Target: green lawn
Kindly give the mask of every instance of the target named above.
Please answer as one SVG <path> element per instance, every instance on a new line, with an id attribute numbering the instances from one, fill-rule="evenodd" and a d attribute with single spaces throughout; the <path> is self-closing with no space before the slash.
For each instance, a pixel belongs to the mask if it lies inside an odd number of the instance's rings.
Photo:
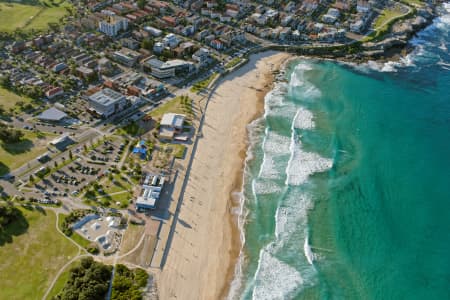
<path id="1" fill-rule="evenodd" d="M 78 260 L 70 264 L 58 278 L 46 299 L 50 300 L 55 296 L 61 292 L 65 284 L 68 280 L 69 279 L 70 271 L 71 268 L 76 266 L 79 262 Z"/>
<path id="2" fill-rule="evenodd" d="M 242 58 L 238 57 L 237 57 L 233 59 L 225 65 L 225 68 L 231 68 L 235 66 L 241 62 Z"/>
<path id="3" fill-rule="evenodd" d="M 107 176 L 106 179 L 100 184 L 102 184 L 104 192 L 108 194 L 124 191 L 131 189 L 131 185 L 126 181 L 120 178 L 120 174 L 115 174 L 113 178 L 114 182 L 115 180 L 114 184 Z"/>
<path id="4" fill-rule="evenodd" d="M 167 113 L 188 114 L 192 114 L 192 108 L 190 110 L 188 107 L 192 107 L 192 100 L 193 99 L 187 98 L 188 103 L 187 104 L 183 104 L 183 97 L 187 97 L 185 96 L 179 96 L 175 98 L 164 104 L 160 106 L 149 114 L 151 116 L 155 119 L 161 119 L 163 115 Z"/>
<path id="5" fill-rule="evenodd" d="M 51 134 L 46 134 L 38 138 L 37 134 L 35 132 L 25 131 L 25 135 L 23 140 L 21 142 L 12 144 L 0 144 L 0 175 L 4 174 L 17 168 L 34 159 L 40 155 L 46 152 L 49 141 L 50 141 L 56 137 Z"/>
<path id="6" fill-rule="evenodd" d="M 192 88 L 190 89 L 192 93 L 193 92 L 198 92 L 205 88 L 215 79 L 218 74 L 216 73 L 214 73 L 205 79 L 194 84 Z"/>
<path id="7" fill-rule="evenodd" d="M 69 13 L 67 12 L 66 7 L 71 6 L 67 2 L 55 0 L 54 4 L 49 1 L 42 1 L 42 3 L 45 3 L 49 6 L 45 6 L 41 13 L 38 14 L 24 29 L 33 29 L 38 31 L 47 29 L 49 23 L 60 23 L 60 19 Z"/>
<path id="8" fill-rule="evenodd" d="M 26 221 L 16 222 L 7 228 L 7 234 L 12 234 L 11 241 L 4 243 L 4 235 L 0 240 L 0 280 L 2 288 L 0 290 L 0 299 L 18 300 L 27 299 L 41 299 L 59 269 L 78 253 L 78 248 L 56 231 L 55 227 L 56 221 L 56 216 L 52 211 L 48 210 L 41 212 L 21 209 L 24 215 Z"/>
<path id="9" fill-rule="evenodd" d="M 40 8 L 39 6 L 24 5 L 15 3 L 0 3 L 0 31 L 5 32 L 12 32 L 17 28 L 21 28 L 25 26 L 27 21 L 39 12 Z"/>
<path id="10" fill-rule="evenodd" d="M 409 5 L 418 7 L 422 7 L 424 5 L 423 1 L 419 0 L 401 0 L 401 2 L 402 2 Z"/>
<path id="11" fill-rule="evenodd" d="M 171 146 L 173 150 L 173 154 L 175 158 L 181 159 L 184 158 L 185 153 L 186 149 L 186 146 L 181 144 L 172 144 Z"/>
<path id="12" fill-rule="evenodd" d="M 115 208 L 125 208 L 128 206 L 129 202 L 129 201 L 132 197 L 132 194 L 128 192 L 124 193 L 122 193 L 114 195 L 111 196 L 111 203 L 110 207 Z M 120 205 L 117 205 L 116 202 L 120 202 Z"/>
<path id="13" fill-rule="evenodd" d="M 7 112 L 10 108 L 14 108 L 15 105 L 20 101 L 24 102 L 25 104 L 31 102 L 31 99 L 27 97 L 23 97 L 7 90 L 1 87 L 0 88 L 0 103 L 4 108 Z M 0 21 L 0 30 L 1 32 L 1 28 L 4 24 L 3 21 Z M 1 14 L 2 12 L 0 10 L 0 20 L 2 20 L 2 18 Z M 0 8 L 3 4 L 4 3 L 0 3 Z"/>
<path id="14" fill-rule="evenodd" d="M 49 23 L 60 23 L 60 18 L 64 17 L 68 13 L 65 7 L 70 7 L 69 3 L 62 0 L 56 0 L 52 2 L 49 0 L 41 0 L 39 1 L 29 1 L 30 4 L 9 3 L 1 2 L 0 5 L 0 31 L 5 32 L 13 32 L 15 29 L 20 28 L 26 30 L 33 29 L 38 31 L 47 29 Z"/>
<path id="15" fill-rule="evenodd" d="M 89 205 L 100 205 L 107 207 L 119 208 L 123 208 L 127 207 L 129 203 L 129 199 L 132 199 L 132 194 L 128 191 L 132 186 L 128 183 L 121 179 L 116 175 L 115 179 L 119 182 L 119 186 L 112 183 L 108 179 L 100 184 L 100 188 L 102 189 L 104 193 L 101 193 L 93 188 L 90 189 L 93 193 L 94 198 L 89 198 L 83 195 L 83 200 Z M 120 193 L 111 195 L 110 194 L 119 192 Z M 115 204 L 120 201 L 119 205 Z M 109 186 L 106 185 L 109 184 Z"/>
<path id="16" fill-rule="evenodd" d="M 377 30 L 379 29 L 388 23 L 392 20 L 395 19 L 403 14 L 400 10 L 396 9 L 384 9 L 380 15 L 375 22 L 375 29 Z"/>
<path id="17" fill-rule="evenodd" d="M 74 231 L 69 238 L 70 238 L 76 242 L 77 244 L 86 249 L 91 243 L 91 242 L 80 235 L 76 232 Z M 65 219 L 67 216 L 68 215 L 60 214 L 59 213 L 58 224 L 58 225 L 61 231 L 62 229 L 62 224 Z"/>

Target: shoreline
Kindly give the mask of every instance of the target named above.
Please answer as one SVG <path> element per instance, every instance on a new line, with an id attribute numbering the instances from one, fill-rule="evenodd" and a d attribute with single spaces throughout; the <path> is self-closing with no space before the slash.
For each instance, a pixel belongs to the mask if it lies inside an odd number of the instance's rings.
<path id="1" fill-rule="evenodd" d="M 260 82 L 263 86 L 263 88 L 255 93 L 257 110 L 246 127 L 245 147 L 239 151 L 239 157 L 241 161 L 241 167 L 235 170 L 233 186 L 229 193 L 230 195 L 230 202 L 232 205 L 230 208 L 229 221 L 229 225 L 232 231 L 231 238 L 233 248 L 230 252 L 231 259 L 225 278 L 225 283 L 219 296 L 220 299 L 225 299 L 229 295 L 232 283 L 236 277 L 238 265 L 243 248 L 242 239 L 244 232 L 242 232 L 243 228 L 240 228 L 239 220 L 242 216 L 242 207 L 246 204 L 241 201 L 245 201 L 241 197 L 243 193 L 244 183 L 245 169 L 247 162 L 248 152 L 250 145 L 248 127 L 250 124 L 264 117 L 265 109 L 265 96 L 275 87 L 275 75 L 273 72 L 281 71 L 288 62 L 296 56 L 294 55 L 286 53 L 287 55 L 275 64 L 271 72 L 263 74 L 264 78 Z M 235 209 L 240 209 L 237 214 L 232 211 Z"/>
<path id="2" fill-rule="evenodd" d="M 264 113 L 264 98 L 272 85 L 273 73 L 287 59 L 294 55 L 286 53 L 269 51 L 252 55 L 246 64 L 221 78 L 211 94 L 202 128 L 202 137 L 199 141 L 191 167 L 188 171 L 188 182 L 184 195 L 184 200 L 179 213 L 179 224 L 176 228 L 171 247 L 165 266 L 159 275 L 158 286 L 160 299 L 222 299 L 227 297 L 235 272 L 235 267 L 241 252 L 241 233 L 238 223 L 238 216 L 235 212 L 240 206 L 240 201 L 236 201 L 234 195 L 242 190 L 242 183 L 247 149 L 249 145 L 247 125 Z"/>
<path id="3" fill-rule="evenodd" d="M 241 218 L 242 208 L 244 204 L 241 196 L 243 192 L 244 185 L 245 167 L 247 163 L 248 150 L 250 146 L 248 126 L 255 121 L 264 117 L 265 109 L 265 96 L 274 88 L 276 81 L 274 72 L 278 72 L 282 70 L 289 61 L 297 57 L 293 54 L 284 52 L 274 52 L 276 53 L 265 58 L 259 58 L 260 61 L 265 62 L 266 60 L 271 61 L 272 65 L 270 72 L 261 74 L 263 78 L 258 82 L 263 86 L 260 90 L 255 93 L 257 110 L 248 121 L 245 127 L 244 147 L 238 152 L 239 158 L 241 161 L 240 168 L 236 168 L 232 187 L 229 192 L 229 203 L 231 203 L 229 217 L 229 225 L 231 229 L 231 242 L 232 248 L 230 251 L 230 262 L 226 273 L 224 285 L 219 295 L 219 299 L 226 299 L 229 295 L 232 284 L 237 274 L 236 269 L 243 249 L 242 238 L 244 232 L 241 231 L 244 229 L 239 227 L 239 218 Z M 282 57 L 274 63 L 271 58 L 278 55 Z M 236 209 L 239 209 L 239 214 L 232 211 Z M 264 54 L 271 51 L 267 51 L 260 54 Z"/>

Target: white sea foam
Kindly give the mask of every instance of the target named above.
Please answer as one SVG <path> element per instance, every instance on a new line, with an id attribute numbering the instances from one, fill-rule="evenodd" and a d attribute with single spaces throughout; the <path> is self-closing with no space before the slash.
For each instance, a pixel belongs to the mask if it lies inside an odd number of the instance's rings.
<path id="1" fill-rule="evenodd" d="M 288 89 L 290 95 L 300 99 L 307 100 L 318 98 L 321 96 L 320 90 L 308 81 L 305 78 L 304 72 L 313 69 L 309 64 L 300 64 L 296 66 L 294 71 L 291 76 Z"/>
<path id="2" fill-rule="evenodd" d="M 277 179 L 281 178 L 282 174 L 277 167 L 277 157 L 279 161 L 279 156 L 285 156 L 289 151 L 289 138 L 278 134 L 270 130 L 266 129 L 266 131 L 263 143 L 264 156 L 262 164 L 260 169 L 259 176 L 260 178 L 271 179 Z"/>
<path id="3" fill-rule="evenodd" d="M 289 299 L 289 295 L 305 282 L 304 281 L 300 273 L 294 268 L 276 258 L 267 249 L 261 250 L 259 259 L 260 263 L 255 275 L 255 283 L 253 291 L 253 300 L 264 300 Z"/>
<path id="4" fill-rule="evenodd" d="M 283 188 L 274 182 L 269 180 L 254 179 L 252 182 L 252 186 L 253 192 L 256 195 L 262 195 L 269 194 L 278 193 L 282 192 Z"/>
<path id="5" fill-rule="evenodd" d="M 298 231 L 298 228 L 306 228 L 307 222 L 307 214 L 308 210 L 312 209 L 313 205 L 311 200 L 305 193 L 301 193 L 295 192 L 290 191 L 286 196 L 285 202 L 277 208 L 275 219 L 275 234 L 277 242 L 276 248 L 283 246 L 284 242 L 295 232 L 293 231 Z"/>
<path id="6" fill-rule="evenodd" d="M 286 184 L 293 185 L 299 185 L 303 184 L 307 180 L 309 176 L 315 173 L 325 171 L 332 167 L 332 160 L 322 157 L 316 153 L 304 151 L 301 146 L 301 143 L 294 130 L 293 129 L 292 134 L 290 150 L 291 154 L 286 170 L 287 177 L 286 180 Z"/>
<path id="7" fill-rule="evenodd" d="M 312 112 L 302 107 L 300 107 L 297 111 L 297 112 L 294 118 L 294 127 L 298 129 L 311 129 L 315 127 L 315 124 L 313 120 L 314 118 Z"/>

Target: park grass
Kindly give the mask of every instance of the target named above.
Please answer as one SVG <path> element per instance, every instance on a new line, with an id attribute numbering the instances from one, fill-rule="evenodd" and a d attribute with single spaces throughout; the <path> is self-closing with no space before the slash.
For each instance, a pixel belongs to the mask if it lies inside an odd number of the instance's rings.
<path id="1" fill-rule="evenodd" d="M 57 272 L 62 267 L 72 258 L 77 255 L 78 249 L 68 240 L 55 230 L 56 217 L 53 211 L 47 210 L 31 210 L 20 208 L 25 218 L 25 223 L 21 222 L 17 222 L 11 225 L 7 228 L 7 232 L 12 234 L 12 242 L 0 243 L 0 280 L 2 288 L 0 290 L 0 299 L 41 299 Z M 20 235 L 13 234 L 12 233 L 22 231 Z"/>
<path id="2" fill-rule="evenodd" d="M 186 146 L 181 144 L 172 144 L 171 146 L 173 150 L 173 154 L 175 158 L 182 159 L 183 159 L 186 151 Z"/>
<path id="3" fill-rule="evenodd" d="M 84 248 L 87 249 L 91 242 L 80 235 L 77 232 L 73 231 L 69 238 L 71 239 L 79 245 Z M 62 231 L 62 224 L 67 216 L 68 215 L 63 214 L 59 214 L 58 219 L 58 226 L 61 231 Z"/>
<path id="4" fill-rule="evenodd" d="M 231 68 L 235 66 L 241 62 L 242 60 L 242 58 L 241 57 L 237 57 L 233 59 L 225 65 L 225 68 Z"/>
<path id="5" fill-rule="evenodd" d="M 37 6 L 26 5 L 15 3 L 5 3 L 1 2 L 0 5 L 0 32 L 13 32 L 17 28 L 21 28 L 25 26 L 28 20 L 38 13 L 41 7 Z"/>
<path id="6" fill-rule="evenodd" d="M 126 181 L 120 178 L 120 174 L 116 174 L 113 177 L 113 181 L 114 179 L 116 183 L 115 183 L 106 176 L 104 181 L 101 184 L 103 189 L 106 194 L 110 194 L 123 191 L 127 191 L 131 189 L 131 185 Z"/>
<path id="7" fill-rule="evenodd" d="M 120 253 L 124 254 L 128 252 L 134 248 L 137 244 L 145 230 L 145 226 L 143 225 L 137 225 L 129 223 L 128 227 L 123 236 L 123 239 L 121 243 Z"/>
<path id="8" fill-rule="evenodd" d="M 378 18 L 376 19 L 375 24 L 375 29 L 377 29 L 381 28 L 390 22 L 390 21 L 395 19 L 404 14 L 399 10 L 397 9 L 384 9 Z"/>
<path id="9" fill-rule="evenodd" d="M 17 29 L 42 31 L 47 29 L 49 23 L 60 23 L 60 19 L 68 13 L 67 9 L 71 6 L 68 2 L 61 0 L 57 0 L 52 2 L 48 0 L 41 0 L 32 5 L 28 4 L 10 3 L 0 2 L 0 31 L 10 33 Z"/>
<path id="10" fill-rule="evenodd" d="M 48 295 L 46 299 L 48 300 L 52 300 L 54 296 L 58 295 L 63 289 L 65 284 L 69 280 L 70 272 L 71 269 L 79 264 L 79 260 L 73 262 L 68 266 L 65 269 L 60 275 Z"/>
<path id="11" fill-rule="evenodd" d="M 60 19 L 64 17 L 68 13 L 66 8 L 69 8 L 70 6 L 67 2 L 61 1 L 58 3 L 53 4 L 49 1 L 42 1 L 42 3 L 46 4 L 45 8 L 34 18 L 32 20 L 28 25 L 24 27 L 25 30 L 29 29 L 33 29 L 39 31 L 46 30 L 49 23 L 60 23 Z"/>
<path id="12" fill-rule="evenodd" d="M 156 109 L 149 113 L 150 116 L 155 119 L 159 119 L 160 120 L 164 114 L 168 113 L 185 114 L 192 115 L 192 99 L 188 98 L 186 97 L 188 96 L 178 96 L 171 100 L 160 106 Z M 184 104 L 182 99 L 187 99 L 188 103 Z"/>
<path id="13" fill-rule="evenodd" d="M 200 91 L 208 87 L 211 82 L 216 78 L 218 74 L 216 73 L 214 73 L 205 79 L 196 83 L 191 87 L 190 91 L 195 93 Z"/>
<path id="14" fill-rule="evenodd" d="M 128 206 L 129 202 L 129 201 L 132 197 L 132 194 L 128 192 L 124 193 L 122 193 L 109 196 L 111 197 L 111 203 L 110 207 L 115 208 L 125 208 Z M 116 202 L 120 203 L 120 205 L 117 205 Z"/>
<path id="15" fill-rule="evenodd" d="M 15 109 L 15 105 L 20 101 L 24 102 L 26 104 L 31 102 L 31 99 L 27 97 L 18 95 L 2 87 L 0 87 L 0 106 L 1 104 L 6 111 L 7 111 L 12 108 Z M 1 21 L 0 24 L 0 32 L 1 30 L 1 26 L 3 26 L 3 21 Z M 1 11 L 0 12 L 0 20 L 2 20 Z M 4 3 L 0 3 L 0 8 L 1 6 Z"/>
<path id="16" fill-rule="evenodd" d="M 420 0 L 402 0 L 400 1 L 408 5 L 418 7 L 422 7 L 424 6 L 424 2 Z"/>
<path id="17" fill-rule="evenodd" d="M 51 134 L 44 134 L 39 137 L 37 133 L 29 131 L 25 131 L 24 139 L 20 142 L 11 144 L 0 144 L 0 176 L 23 165 L 29 161 L 34 159 L 40 155 L 46 152 L 49 141 L 55 137 Z"/>

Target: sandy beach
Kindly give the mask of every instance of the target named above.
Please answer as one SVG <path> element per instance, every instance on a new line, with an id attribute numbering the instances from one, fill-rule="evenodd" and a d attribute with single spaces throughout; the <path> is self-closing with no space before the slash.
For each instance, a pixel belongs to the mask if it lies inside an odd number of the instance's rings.
<path id="1" fill-rule="evenodd" d="M 178 217 L 178 221 L 165 265 L 158 277 L 157 283 L 160 299 L 221 299 L 226 297 L 240 250 L 240 235 L 237 225 L 237 216 L 232 214 L 233 207 L 238 205 L 231 195 L 241 189 L 242 174 L 247 142 L 247 124 L 262 114 L 264 107 L 264 96 L 272 86 L 272 71 L 278 69 L 282 63 L 289 58 L 290 54 L 274 52 L 266 52 L 251 56 L 250 60 L 245 66 L 221 79 L 220 83 L 211 96 L 202 128 L 203 137 L 199 140 L 191 167 L 187 172 L 188 180 Z"/>

